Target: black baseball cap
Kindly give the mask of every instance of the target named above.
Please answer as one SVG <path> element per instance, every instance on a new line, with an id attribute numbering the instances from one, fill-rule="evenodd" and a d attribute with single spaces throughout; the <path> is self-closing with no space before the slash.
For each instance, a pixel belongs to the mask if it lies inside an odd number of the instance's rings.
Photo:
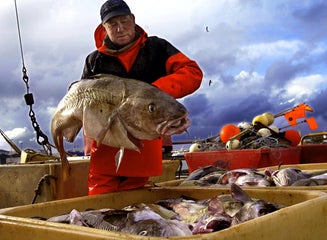
<path id="1" fill-rule="evenodd" d="M 123 15 L 127 15 L 131 14 L 131 12 L 129 6 L 122 0 L 107 0 L 102 6 L 100 10 L 100 12 L 102 23 L 104 23 L 108 21 L 109 19 L 114 17 Z"/>

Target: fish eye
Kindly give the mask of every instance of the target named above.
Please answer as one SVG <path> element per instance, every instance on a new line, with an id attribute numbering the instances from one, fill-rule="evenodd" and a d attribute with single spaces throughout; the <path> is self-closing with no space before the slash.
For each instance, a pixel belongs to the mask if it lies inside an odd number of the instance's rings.
<path id="1" fill-rule="evenodd" d="M 265 215 L 269 213 L 270 212 L 266 209 L 260 209 L 259 212 L 259 216 Z"/>
<path id="2" fill-rule="evenodd" d="M 148 111 L 151 113 L 155 111 L 156 109 L 155 104 L 151 103 L 148 105 Z"/>
<path id="3" fill-rule="evenodd" d="M 139 235 L 144 236 L 146 236 L 148 232 L 145 230 L 141 231 L 137 234 Z"/>

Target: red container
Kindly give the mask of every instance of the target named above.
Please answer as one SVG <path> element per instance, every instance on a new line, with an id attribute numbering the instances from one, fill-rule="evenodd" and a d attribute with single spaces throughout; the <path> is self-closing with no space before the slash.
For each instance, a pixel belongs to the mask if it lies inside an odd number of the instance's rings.
<path id="1" fill-rule="evenodd" d="M 309 144 L 307 145 L 302 145 L 300 146 L 301 150 L 301 154 L 300 163 L 320 163 L 327 162 L 327 144 Z"/>
<path id="2" fill-rule="evenodd" d="M 188 152 L 184 154 L 185 159 L 188 166 L 189 173 L 201 167 L 212 165 L 229 170 L 243 168 L 259 168 L 278 165 L 281 164 L 300 164 L 301 147 L 289 147 L 287 148 L 273 148 L 255 149 L 233 150 L 226 150 L 203 152 Z"/>

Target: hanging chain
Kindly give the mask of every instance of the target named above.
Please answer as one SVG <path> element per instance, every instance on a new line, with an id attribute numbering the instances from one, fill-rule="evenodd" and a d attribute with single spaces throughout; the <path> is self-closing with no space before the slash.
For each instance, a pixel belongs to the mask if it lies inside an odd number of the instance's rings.
<path id="1" fill-rule="evenodd" d="M 27 72 L 24 61 L 23 49 L 20 30 L 16 0 L 14 0 L 15 4 L 16 18 L 18 32 L 20 48 L 21 55 L 22 61 L 22 70 L 23 76 L 22 78 L 26 86 L 26 93 L 24 97 L 26 104 L 30 107 L 29 114 L 32 124 L 33 127 L 36 132 L 36 139 L 38 144 L 43 146 L 43 148 L 47 155 L 52 155 L 51 149 L 51 145 L 48 140 L 48 138 L 41 130 L 35 116 L 32 105 L 34 104 L 34 101 L 33 94 L 29 92 L 29 85 L 28 83 L 29 79 L 27 75 Z"/>

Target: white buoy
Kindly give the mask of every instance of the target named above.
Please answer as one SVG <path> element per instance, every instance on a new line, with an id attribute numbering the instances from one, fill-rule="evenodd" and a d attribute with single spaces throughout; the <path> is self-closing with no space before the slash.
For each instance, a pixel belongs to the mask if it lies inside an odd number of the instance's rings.
<path id="1" fill-rule="evenodd" d="M 243 121 L 244 122 L 241 122 L 236 126 L 242 130 L 245 130 L 251 128 L 251 124 L 247 122 Z"/>
<path id="2" fill-rule="evenodd" d="M 190 152 L 196 152 L 203 151 L 203 146 L 201 144 L 197 143 L 194 143 L 190 146 L 189 151 Z"/>
<path id="3" fill-rule="evenodd" d="M 259 129 L 257 133 L 259 136 L 266 137 L 270 135 L 271 135 L 271 133 L 269 129 L 265 128 L 260 128 L 262 129 Z"/>
<path id="4" fill-rule="evenodd" d="M 238 149 L 240 145 L 240 141 L 236 139 L 232 140 L 227 141 L 227 142 L 225 146 L 227 150 L 233 150 Z"/>
<path id="5" fill-rule="evenodd" d="M 273 125 L 268 127 L 276 133 L 279 133 L 279 128 L 276 126 Z"/>

